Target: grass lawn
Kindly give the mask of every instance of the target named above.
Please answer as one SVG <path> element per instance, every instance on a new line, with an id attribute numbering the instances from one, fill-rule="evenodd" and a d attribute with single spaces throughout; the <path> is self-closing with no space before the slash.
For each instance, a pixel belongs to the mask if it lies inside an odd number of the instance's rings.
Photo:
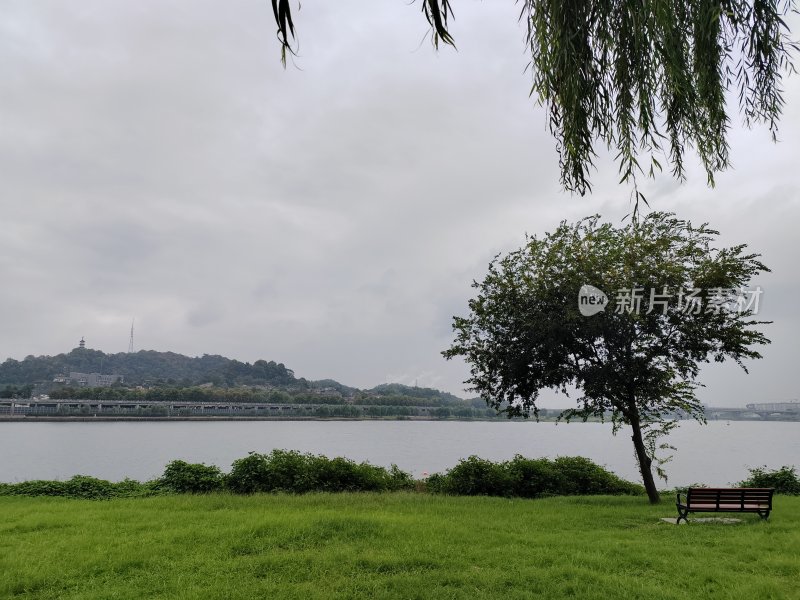
<path id="1" fill-rule="evenodd" d="M 642 497 L 582 497 L 523 500 L 434 496 L 408 493 L 324 495 L 183 496 L 93 501 L 46 498 L 0 497 L 0 598 L 171 598 L 225 599 L 284 598 L 521 598 L 762 599 L 800 599 L 800 497 L 777 497 L 769 524 L 752 515 L 739 515 L 745 523 L 731 525 L 695 523 L 680 527 L 659 522 L 657 518 L 676 514 L 670 501 L 653 508 Z"/>

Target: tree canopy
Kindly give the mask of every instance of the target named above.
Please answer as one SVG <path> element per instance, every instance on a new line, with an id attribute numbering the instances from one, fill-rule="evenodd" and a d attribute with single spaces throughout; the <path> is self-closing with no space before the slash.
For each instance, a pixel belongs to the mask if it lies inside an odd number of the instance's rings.
<path id="1" fill-rule="evenodd" d="M 734 92 L 745 124 L 766 123 L 775 140 L 784 102 L 782 76 L 794 70 L 790 56 L 797 50 L 783 17 L 797 10 L 792 0 L 517 0 L 530 54 L 531 95 L 547 108 L 549 129 L 557 141 L 563 187 L 582 195 L 591 190 L 591 175 L 598 148 L 604 146 L 616 154 L 621 180 L 636 183 L 638 175 L 653 175 L 663 169 L 659 157 L 667 163 L 674 177 L 683 180 L 686 174 L 684 159 L 687 149 L 694 148 L 707 174 L 709 185 L 714 185 L 714 174 L 730 166 L 727 133 L 731 120 L 725 94 Z M 431 29 L 432 44 L 456 45 L 450 27 L 454 15 L 450 0 L 420 0 L 422 11 Z M 296 33 L 290 0 L 272 0 L 282 61 L 293 52 Z"/>
<path id="2" fill-rule="evenodd" d="M 659 501 L 652 473 L 658 435 L 672 427 L 680 414 L 704 421 L 703 406 L 695 395 L 701 363 L 731 359 L 747 370 L 743 360 L 761 358 L 755 347 L 770 342 L 758 328 L 765 322 L 755 320 L 760 290 L 747 288 L 754 276 L 769 269 L 744 244 L 724 249 L 713 246 L 718 233 L 704 225 L 698 227 L 665 213 L 653 213 L 619 227 L 600 223 L 599 216 L 590 217 L 573 224 L 562 223 L 554 232 L 529 239 L 525 247 L 493 260 L 484 281 L 473 283 L 479 294 L 469 302 L 470 315 L 454 318 L 455 342 L 443 354 L 448 358 L 463 356 L 472 368 L 467 384 L 491 406 L 510 415 L 537 415 L 539 393 L 546 388 L 566 393 L 571 386 L 583 392 L 574 408 L 564 411 L 562 418 L 610 417 L 616 428 L 629 426 L 643 479 L 651 501 Z"/>

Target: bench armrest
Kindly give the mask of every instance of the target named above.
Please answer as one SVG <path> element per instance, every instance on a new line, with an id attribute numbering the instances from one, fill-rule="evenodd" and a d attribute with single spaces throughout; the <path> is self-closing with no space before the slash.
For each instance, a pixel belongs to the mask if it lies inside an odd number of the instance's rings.
<path id="1" fill-rule="evenodd" d="M 681 501 L 681 492 L 677 492 L 676 497 L 676 503 L 679 505 L 686 505 L 685 503 Z"/>

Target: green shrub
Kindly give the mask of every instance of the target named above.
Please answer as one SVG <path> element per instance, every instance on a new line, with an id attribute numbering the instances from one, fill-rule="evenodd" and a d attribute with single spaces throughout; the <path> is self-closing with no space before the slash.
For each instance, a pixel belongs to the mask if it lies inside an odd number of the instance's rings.
<path id="1" fill-rule="evenodd" d="M 544 458 L 538 459 L 530 459 L 517 455 L 511 460 L 504 464 L 511 483 L 511 493 L 515 496 L 527 498 L 532 498 L 562 494 L 566 484 L 563 474 L 552 461 Z"/>
<path id="2" fill-rule="evenodd" d="M 379 491 L 405 489 L 413 488 L 413 479 L 409 474 L 402 471 L 394 465 L 389 470 L 366 463 L 357 463 L 345 458 L 330 458 L 284 450 L 274 450 L 268 455 L 251 453 L 245 458 L 234 461 L 232 468 L 226 479 L 228 488 L 236 493 L 273 492 L 279 491 L 297 493 L 316 491 L 338 492 L 343 491 Z"/>
<path id="3" fill-rule="evenodd" d="M 750 477 L 738 484 L 741 487 L 774 488 L 776 493 L 780 494 L 795 495 L 800 495 L 800 479 L 795 472 L 795 467 L 784 466 L 779 469 L 770 471 L 765 466 L 760 468 L 755 468 L 749 469 Z"/>
<path id="4" fill-rule="evenodd" d="M 82 475 L 77 475 L 66 481 L 37 480 L 27 481 L 14 484 L 0 484 L 0 495 L 37 496 L 51 496 L 81 499 L 107 499 L 119 497 L 135 497 L 152 495 L 158 492 L 149 486 L 130 479 L 126 479 L 118 483 Z"/>
<path id="5" fill-rule="evenodd" d="M 441 475 L 436 474 L 428 478 L 426 487 L 430 492 L 458 495 L 482 495 L 533 498 L 545 496 L 565 495 L 620 494 L 641 494 L 642 487 L 626 481 L 588 459 L 580 457 L 561 457 L 551 460 L 545 458 L 528 459 L 518 455 L 509 461 L 496 463 L 473 456 L 461 461 L 454 467 Z"/>
<path id="6" fill-rule="evenodd" d="M 224 482 L 222 473 L 217 466 L 194 463 L 188 463 L 182 460 L 174 460 L 167 465 L 162 476 L 158 481 L 158 485 L 164 490 L 179 493 L 206 493 L 221 490 Z"/>
<path id="7" fill-rule="evenodd" d="M 250 453 L 247 457 L 234 461 L 231 471 L 227 477 L 228 488 L 237 493 L 272 492 L 280 491 L 300 493 L 310 491 L 314 488 L 311 464 L 313 457 L 295 451 L 279 450 L 275 449 L 269 454 Z"/>
<path id="8" fill-rule="evenodd" d="M 274 450 L 268 455 L 267 488 L 260 491 L 279 491 L 301 493 L 312 491 L 316 488 L 314 465 L 314 457 L 309 454 L 303 454 L 297 451 Z"/>
<path id="9" fill-rule="evenodd" d="M 555 467 L 562 476 L 562 486 L 560 495 L 585 495 L 608 494 L 635 494 L 640 493 L 642 487 L 622 479 L 613 473 L 598 465 L 589 459 L 582 457 L 557 457 L 554 462 Z"/>
<path id="10" fill-rule="evenodd" d="M 60 481 L 40 480 L 31 480 L 13 484 L 8 484 L 7 489 L 7 495 L 34 496 L 65 496 L 65 483 Z"/>
<path id="11" fill-rule="evenodd" d="M 349 491 L 378 491 L 384 488 L 383 476 L 386 470 L 365 463 L 359 464 L 345 458 L 339 457 L 331 459 L 320 456 L 311 459 L 310 470 L 310 479 L 315 490 L 334 492 Z"/>
<path id="12" fill-rule="evenodd" d="M 269 486 L 269 463 L 266 455 L 251 452 L 248 456 L 234 461 L 232 465 L 232 470 L 226 477 L 226 486 L 232 491 L 236 493 L 245 494 L 261 491 L 268 491 Z"/>
<path id="13" fill-rule="evenodd" d="M 88 476 L 77 475 L 62 483 L 64 488 L 64 496 L 72 498 L 89 499 L 108 499 L 115 496 L 115 486 L 111 482 Z"/>
<path id="14" fill-rule="evenodd" d="M 442 492 L 455 495 L 472 495 L 511 496 L 513 489 L 512 483 L 504 463 L 495 463 L 473 455 L 460 461 L 457 465 L 445 473 L 441 482 L 437 482 Z"/>
<path id="15" fill-rule="evenodd" d="M 388 470 L 387 489 L 390 491 L 409 490 L 414 489 L 416 483 L 411 474 L 402 470 L 397 465 L 392 464 Z"/>
<path id="16" fill-rule="evenodd" d="M 446 479 L 445 475 L 438 473 L 434 473 L 430 475 L 418 485 L 416 487 L 417 490 L 421 492 L 438 493 L 447 493 L 446 486 L 447 479 Z"/>
<path id="17" fill-rule="evenodd" d="M 127 498 L 152 496 L 161 494 L 162 491 L 158 485 L 159 479 L 151 482 L 143 483 L 132 479 L 126 478 L 121 481 L 114 484 L 115 493 L 116 497 Z"/>
<path id="18" fill-rule="evenodd" d="M 344 491 L 383 491 L 409 489 L 413 488 L 413 479 L 411 475 L 399 469 L 395 464 L 389 470 L 365 462 L 359 463 L 340 457 L 329 459 L 323 456 L 313 458 L 311 463 L 312 473 L 309 479 L 313 482 L 314 490 L 335 492 Z"/>

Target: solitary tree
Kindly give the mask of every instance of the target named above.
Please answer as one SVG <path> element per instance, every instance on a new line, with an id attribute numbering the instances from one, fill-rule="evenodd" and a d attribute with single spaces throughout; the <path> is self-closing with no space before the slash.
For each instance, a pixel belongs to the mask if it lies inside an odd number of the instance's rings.
<path id="1" fill-rule="evenodd" d="M 622 181 L 636 181 L 637 175 L 662 170 L 658 156 L 667 161 L 675 178 L 683 179 L 685 147 L 695 148 L 706 171 L 709 184 L 713 186 L 715 173 L 729 166 L 727 91 L 735 91 L 745 124 L 765 122 L 775 138 L 783 104 L 782 75 L 793 69 L 790 59 L 798 44 L 791 41 L 784 16 L 796 11 L 794 0 L 517 0 L 530 54 L 533 83 L 531 94 L 547 107 L 549 128 L 557 140 L 563 187 L 582 194 L 588 190 L 598 142 L 616 153 Z M 422 11 L 430 26 L 433 44 L 456 44 L 448 28 L 453 18 L 451 0 L 420 0 Z M 291 0 L 272 0 L 283 63 L 294 50 L 295 29 Z"/>
<path id="2" fill-rule="evenodd" d="M 757 328 L 767 322 L 754 320 L 761 290 L 748 288 L 753 277 L 768 269 L 742 245 L 724 249 L 713 246 L 718 233 L 703 225 L 698 227 L 664 213 L 653 213 L 619 227 L 601 223 L 596 215 L 572 224 L 563 223 L 552 233 L 529 239 L 524 247 L 494 260 L 484 281 L 473 283 L 479 294 L 469 302 L 469 316 L 454 318 L 455 342 L 443 354 L 448 358 L 463 356 L 472 368 L 467 383 L 492 407 L 511 416 L 538 416 L 537 403 L 541 389 L 551 389 L 568 394 L 573 387 L 581 392 L 575 408 L 564 411 L 560 418 L 610 418 L 616 432 L 622 427 L 629 427 L 642 479 L 651 502 L 659 502 L 652 471 L 658 436 L 675 425 L 678 416 L 688 416 L 704 423 L 703 407 L 696 396 L 700 363 L 733 359 L 746 371 L 744 359 L 761 358 L 753 347 L 770 342 Z"/>

